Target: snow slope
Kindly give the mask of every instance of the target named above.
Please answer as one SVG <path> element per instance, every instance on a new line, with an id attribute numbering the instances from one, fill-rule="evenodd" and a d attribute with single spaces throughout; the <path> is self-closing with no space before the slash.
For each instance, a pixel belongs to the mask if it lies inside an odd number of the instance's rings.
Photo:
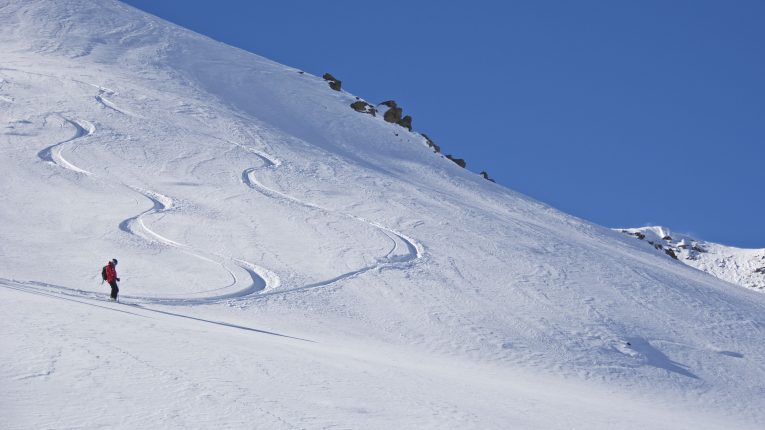
<path id="1" fill-rule="evenodd" d="M 671 250 L 679 261 L 726 281 L 765 293 L 765 249 L 745 249 L 699 240 L 687 235 L 672 232 L 668 228 L 656 226 L 638 228 L 618 229 L 623 232 L 645 241 L 659 251 Z"/>
<path id="2" fill-rule="evenodd" d="M 738 288 L 654 252 L 628 236 L 583 221 L 488 181 L 431 152 L 422 136 L 349 108 L 355 96 L 331 90 L 322 79 L 205 38 L 112 0 L 0 1 L 0 270 L 0 305 L 4 328 L 0 333 L 0 419 L 3 428 L 574 428 L 761 428 L 765 420 L 765 295 Z M 118 257 L 122 304 L 109 303 L 99 268 L 111 257 Z"/>

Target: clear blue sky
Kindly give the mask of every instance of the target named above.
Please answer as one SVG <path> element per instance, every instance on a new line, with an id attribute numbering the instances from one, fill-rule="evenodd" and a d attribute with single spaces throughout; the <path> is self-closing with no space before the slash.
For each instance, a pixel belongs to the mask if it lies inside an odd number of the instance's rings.
<path id="1" fill-rule="evenodd" d="M 498 182 L 580 217 L 611 227 L 658 224 L 708 240 L 745 247 L 765 247 L 765 1 L 488 1 L 454 2 L 432 1 L 274 1 L 129 0 L 125 2 L 205 35 L 317 75 L 329 71 L 343 81 L 343 89 L 373 102 L 395 99 L 414 120 L 414 128 L 431 136 L 446 152 L 465 159 L 472 171 L 487 170 Z"/>

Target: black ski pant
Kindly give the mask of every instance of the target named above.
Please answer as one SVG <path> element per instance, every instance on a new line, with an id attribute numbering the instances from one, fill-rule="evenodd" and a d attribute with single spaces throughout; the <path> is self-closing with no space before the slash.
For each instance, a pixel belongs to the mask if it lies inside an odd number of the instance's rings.
<path id="1" fill-rule="evenodd" d="M 118 295 L 119 289 L 116 281 L 112 281 L 108 283 L 111 287 L 111 294 L 110 296 L 111 298 L 116 300 Z"/>

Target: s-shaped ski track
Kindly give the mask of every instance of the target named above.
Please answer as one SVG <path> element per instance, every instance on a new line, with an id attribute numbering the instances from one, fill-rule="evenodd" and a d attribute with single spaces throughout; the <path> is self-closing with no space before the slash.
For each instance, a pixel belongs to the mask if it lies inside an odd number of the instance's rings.
<path id="1" fill-rule="evenodd" d="M 340 281 L 350 279 L 374 270 L 381 270 L 385 268 L 392 268 L 403 270 L 410 267 L 424 258 L 424 250 L 423 246 L 407 235 L 387 227 L 379 223 L 351 214 L 331 210 L 312 203 L 303 201 L 263 185 L 255 176 L 256 168 L 247 168 L 242 172 L 241 179 L 242 183 L 268 197 L 298 205 L 312 210 L 341 216 L 373 227 L 380 230 L 393 241 L 393 247 L 387 256 L 378 259 L 375 263 L 353 271 L 347 272 L 327 280 L 291 288 L 260 293 L 256 297 L 275 295 L 312 289 L 331 285 Z M 282 164 L 261 152 L 253 150 L 241 144 L 229 142 L 244 149 L 260 158 L 263 165 L 260 169 L 271 168 Z M 391 254 L 398 248 L 399 243 L 403 243 L 407 250 L 407 254 L 395 256 Z"/>

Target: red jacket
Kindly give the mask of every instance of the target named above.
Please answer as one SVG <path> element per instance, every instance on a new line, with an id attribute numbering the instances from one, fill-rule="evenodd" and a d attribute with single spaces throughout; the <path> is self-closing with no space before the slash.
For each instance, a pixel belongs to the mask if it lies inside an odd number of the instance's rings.
<path id="1" fill-rule="evenodd" d="M 105 280 L 110 283 L 115 281 L 117 277 L 117 273 L 114 265 L 111 261 L 107 264 L 106 269 L 106 273 L 107 279 Z"/>

